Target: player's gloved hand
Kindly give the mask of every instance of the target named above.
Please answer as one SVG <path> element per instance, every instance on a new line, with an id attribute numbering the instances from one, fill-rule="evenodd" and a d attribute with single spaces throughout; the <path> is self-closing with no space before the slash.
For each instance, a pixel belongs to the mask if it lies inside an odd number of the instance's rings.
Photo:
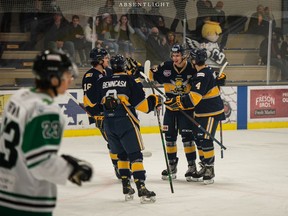
<path id="1" fill-rule="evenodd" d="M 163 102 L 163 99 L 160 95 L 152 94 L 147 97 L 148 99 L 149 101 L 149 99 L 153 101 L 153 104 L 155 108 L 157 108 L 161 106 L 162 106 Z"/>
<path id="2" fill-rule="evenodd" d="M 163 101 L 163 100 L 161 96 L 160 95 L 152 94 L 147 97 L 148 103 L 148 107 L 149 109 L 147 113 L 151 112 L 155 107 L 158 110 L 160 110 L 161 105 L 162 107 Z"/>
<path id="3" fill-rule="evenodd" d="M 150 69 L 150 73 L 157 73 L 158 69 L 158 68 L 159 67 L 155 66 Z"/>
<path id="4" fill-rule="evenodd" d="M 126 57 L 127 65 L 127 71 L 128 75 L 132 75 L 136 78 L 140 77 L 141 75 L 140 76 L 140 71 L 143 71 L 143 68 L 140 62 L 138 62 L 134 59 L 130 57 L 128 57 L 127 59 Z"/>
<path id="5" fill-rule="evenodd" d="M 76 184 L 79 186 L 83 185 L 82 184 L 82 182 L 88 181 L 91 179 L 93 172 L 92 166 L 91 164 L 87 162 L 76 158 L 69 155 L 61 155 L 73 168 L 73 169 L 69 177 L 68 178 L 71 182 Z"/>
<path id="6" fill-rule="evenodd" d="M 171 99 L 167 99 L 164 103 L 167 107 L 169 109 L 174 111 L 176 110 L 183 109 L 185 108 L 181 100 L 181 96 L 177 96 Z"/>
<path id="7" fill-rule="evenodd" d="M 226 75 L 227 74 L 223 73 L 219 76 L 217 76 L 216 81 L 217 86 L 225 86 L 226 79 Z"/>
<path id="8" fill-rule="evenodd" d="M 104 125 L 103 126 L 104 116 L 102 115 L 98 115 L 100 116 L 94 116 L 95 122 L 96 127 L 100 129 L 100 130 L 103 129 Z"/>

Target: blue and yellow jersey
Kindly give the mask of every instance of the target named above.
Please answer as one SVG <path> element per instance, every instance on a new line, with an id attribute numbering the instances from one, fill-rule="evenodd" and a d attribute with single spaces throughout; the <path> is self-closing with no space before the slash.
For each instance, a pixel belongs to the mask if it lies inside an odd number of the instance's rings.
<path id="1" fill-rule="evenodd" d="M 205 67 L 193 75 L 192 79 L 190 81 L 191 90 L 188 94 L 182 97 L 185 105 L 189 107 L 194 107 L 194 112 L 197 117 L 219 116 L 219 120 L 225 119 L 224 112 L 224 107 L 223 102 L 220 96 L 220 91 L 216 83 L 216 75 L 214 71 L 209 67 Z"/>
<path id="2" fill-rule="evenodd" d="M 151 78 L 159 83 L 164 85 L 164 89 L 166 94 L 168 98 L 171 98 L 188 93 L 189 93 L 191 87 L 189 83 L 189 80 L 196 71 L 192 67 L 191 63 L 187 61 L 186 62 L 183 68 L 179 68 L 174 65 L 172 61 L 168 61 L 161 63 L 157 68 L 156 72 L 153 72 Z"/>
<path id="3" fill-rule="evenodd" d="M 96 96 L 94 91 L 92 90 L 92 86 L 96 86 L 96 84 L 97 80 L 105 76 L 105 74 L 101 72 L 94 68 L 91 68 L 85 73 L 82 79 L 82 87 L 84 95 L 83 98 L 83 102 L 86 109 L 91 115 L 96 115 L 95 110 L 93 107 L 96 106 L 90 101 Z"/>
<path id="4" fill-rule="evenodd" d="M 189 93 L 191 89 L 191 85 L 190 85 L 189 81 L 196 72 L 196 71 L 192 66 L 190 62 L 186 61 L 186 62 L 183 68 L 179 68 L 174 65 L 172 61 L 167 61 L 162 63 L 157 67 L 156 72 L 150 72 L 150 77 L 151 79 L 156 81 L 159 83 L 164 85 L 164 87 L 165 93 L 168 98 L 173 98 L 179 95 L 183 95 Z"/>
<path id="5" fill-rule="evenodd" d="M 94 98 L 90 101 L 97 106 L 103 105 L 104 109 L 104 115 L 107 117 L 114 117 L 121 116 L 129 114 L 129 116 L 133 117 L 136 122 L 138 122 L 136 113 L 136 109 L 143 112 L 147 113 L 153 110 L 155 104 L 152 100 L 146 99 L 145 94 L 142 83 L 141 83 L 140 79 L 135 79 L 131 76 L 127 75 L 127 73 L 123 72 L 121 73 L 116 73 L 111 76 L 106 76 L 98 80 L 96 86 L 96 90 L 93 86 L 92 89 L 96 94 L 96 97 L 92 97 Z M 117 107 L 112 110 L 105 109 L 105 105 L 107 101 L 106 101 L 108 96 L 112 97 L 112 98 L 116 99 L 117 103 Z"/>

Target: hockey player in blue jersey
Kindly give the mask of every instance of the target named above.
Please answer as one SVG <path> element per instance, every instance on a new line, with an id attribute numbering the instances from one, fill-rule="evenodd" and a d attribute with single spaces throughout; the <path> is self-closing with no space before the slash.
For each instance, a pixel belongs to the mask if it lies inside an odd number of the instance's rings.
<path id="1" fill-rule="evenodd" d="M 90 102 L 90 97 L 95 97 L 95 93 L 91 92 L 91 87 L 96 84 L 97 80 L 105 76 L 111 75 L 111 70 L 108 68 L 109 64 L 110 56 L 106 49 L 102 48 L 95 48 L 90 51 L 90 55 L 91 63 L 92 68 L 87 71 L 84 75 L 82 81 L 82 87 L 84 95 L 83 99 L 85 108 L 88 112 L 89 118 L 89 124 L 95 124 L 100 131 L 104 139 L 108 142 L 106 134 L 104 130 L 103 122 L 104 116 L 99 114 L 95 115 L 95 112 Z M 120 178 L 119 171 L 117 165 L 118 159 L 116 154 L 111 153 L 109 143 L 106 144 L 109 150 L 109 154 L 113 165 L 116 177 Z"/>
<path id="2" fill-rule="evenodd" d="M 188 169 L 185 175 L 187 182 L 191 180 L 192 176 L 196 171 L 196 166 L 195 162 L 196 158 L 196 150 L 193 133 L 194 127 L 193 123 L 186 118 L 179 110 L 167 107 L 164 115 L 163 132 L 165 133 L 165 137 L 167 152 L 171 174 L 174 179 L 176 178 L 178 160 L 177 153 L 177 147 L 176 143 L 178 134 L 179 132 L 181 136 L 188 165 Z M 169 98 L 174 98 L 190 92 L 191 86 L 189 82 L 190 78 L 197 72 L 192 66 L 191 63 L 187 61 L 188 56 L 189 56 L 181 45 L 175 44 L 171 50 L 171 60 L 166 61 L 161 64 L 155 69 L 151 70 L 150 76 L 151 80 L 155 80 L 159 83 L 164 85 L 165 94 Z M 162 179 L 164 180 L 168 179 L 168 171 L 166 169 L 162 171 Z M 193 108 L 188 108 L 184 110 L 188 115 L 193 116 Z"/>
<path id="3" fill-rule="evenodd" d="M 219 121 L 223 120 L 225 119 L 223 102 L 220 96 L 220 91 L 217 85 L 219 81 L 217 79 L 216 73 L 209 67 L 205 63 L 207 56 L 206 49 L 193 49 L 191 52 L 191 61 L 197 72 L 193 76 L 189 83 L 191 87 L 190 92 L 183 95 L 180 95 L 165 102 L 165 104 L 173 110 L 194 108 L 194 112 L 195 120 L 207 131 L 208 131 L 214 138 Z M 205 184 L 210 184 L 214 183 L 214 164 L 215 158 L 213 140 L 208 135 L 203 133 L 200 129 L 196 128 L 196 142 L 198 151 L 202 152 L 200 155 L 200 163 L 201 169 L 194 176 L 194 178 L 203 178 Z"/>
<path id="4" fill-rule="evenodd" d="M 33 68 L 33 72 L 35 76 L 36 88 L 26 89 L 19 89 L 10 99 L 4 109 L 0 131 L 0 215 L 18 216 L 22 215 L 31 216 L 51 216 L 56 205 L 57 195 L 57 191 L 56 184 L 65 184 L 67 179 L 80 186 L 82 182 L 90 180 L 92 173 L 92 168 L 90 164 L 84 161 L 68 155 L 59 156 L 58 153 L 60 147 L 65 121 L 59 106 L 54 100 L 57 95 L 64 94 L 74 78 L 78 73 L 75 65 L 66 54 L 57 51 L 47 50 L 37 56 L 34 62 Z"/>
<path id="5" fill-rule="evenodd" d="M 139 120 L 136 113 L 136 109 L 143 112 L 147 113 L 151 111 L 156 107 L 160 106 L 162 101 L 160 96 L 152 94 L 146 98 L 140 79 L 136 79 L 126 73 L 126 59 L 121 55 L 116 55 L 111 58 L 110 63 L 114 75 L 105 77 L 98 80 L 97 84 L 93 90 L 96 94 L 95 100 L 91 101 L 96 106 L 102 106 L 104 113 L 104 128 L 107 135 L 110 146 L 112 152 L 117 154 L 118 158 L 118 167 L 122 181 L 123 189 L 126 199 L 130 199 L 134 195 L 134 190 L 130 184 L 131 172 L 138 191 L 141 202 L 154 202 L 156 196 L 154 192 L 147 189 L 145 185 L 146 173 L 143 164 L 143 156 L 141 152 L 144 148 L 140 132 Z"/>

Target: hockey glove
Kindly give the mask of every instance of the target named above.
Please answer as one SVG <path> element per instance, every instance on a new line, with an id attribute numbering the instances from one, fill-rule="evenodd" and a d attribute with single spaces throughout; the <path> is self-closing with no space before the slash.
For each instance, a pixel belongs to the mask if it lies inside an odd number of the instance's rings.
<path id="1" fill-rule="evenodd" d="M 100 116 L 94 116 L 95 122 L 96 127 L 100 129 L 101 130 L 103 130 L 104 126 L 103 124 L 104 118 L 104 116 L 102 115 L 98 115 Z"/>
<path id="2" fill-rule="evenodd" d="M 163 102 L 163 100 L 161 96 L 160 95 L 152 94 L 147 97 L 148 101 L 149 101 L 149 100 L 153 102 L 153 109 L 154 107 L 157 108 L 159 107 L 162 106 Z"/>
<path id="3" fill-rule="evenodd" d="M 134 59 L 130 57 L 129 57 L 125 60 L 127 60 L 127 71 L 128 75 L 131 75 L 135 77 L 136 78 L 140 77 L 140 73 L 141 69 L 143 72 L 143 68 L 141 64 L 141 63 L 138 62 Z"/>
<path id="4" fill-rule="evenodd" d="M 223 73 L 219 76 L 217 76 L 216 81 L 217 86 L 225 86 L 226 79 L 226 75 L 227 74 Z"/>
<path id="5" fill-rule="evenodd" d="M 91 164 L 90 164 L 87 162 L 76 158 L 69 155 L 61 155 L 73 168 L 73 169 L 68 179 L 73 183 L 78 184 L 76 185 L 81 186 L 82 184 L 82 182 L 88 181 L 91 179 L 93 172 Z"/>
<path id="6" fill-rule="evenodd" d="M 177 96 L 171 99 L 167 99 L 164 103 L 167 107 L 169 109 L 173 111 L 180 110 L 178 109 L 182 109 L 186 108 L 184 107 L 182 102 L 181 100 L 181 96 Z"/>

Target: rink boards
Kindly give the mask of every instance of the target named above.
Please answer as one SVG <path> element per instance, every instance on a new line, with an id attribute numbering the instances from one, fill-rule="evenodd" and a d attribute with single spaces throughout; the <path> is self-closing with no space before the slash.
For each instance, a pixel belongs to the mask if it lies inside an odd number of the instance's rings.
<path id="1" fill-rule="evenodd" d="M 221 96 L 224 102 L 226 119 L 223 123 L 223 129 L 227 130 L 244 129 L 267 128 L 281 128 L 288 127 L 288 86 L 264 86 L 250 87 L 244 86 L 232 87 L 221 87 Z M 100 134 L 99 130 L 93 125 L 89 125 L 87 116 L 84 110 L 79 107 L 77 103 L 71 99 L 71 95 L 79 102 L 83 102 L 83 93 L 81 89 L 72 89 L 68 92 L 72 95 L 66 94 L 56 99 L 66 118 L 66 127 L 65 136 L 79 136 Z M 138 112 L 142 133 L 158 133 L 159 129 L 155 112 L 147 114 Z M 3 108 L 10 96 L 14 91 L 2 90 L 0 93 L 0 118 L 2 114 Z M 160 114 L 161 120 L 165 109 L 164 105 Z M 151 94 L 151 89 L 145 89 L 147 95 Z"/>

